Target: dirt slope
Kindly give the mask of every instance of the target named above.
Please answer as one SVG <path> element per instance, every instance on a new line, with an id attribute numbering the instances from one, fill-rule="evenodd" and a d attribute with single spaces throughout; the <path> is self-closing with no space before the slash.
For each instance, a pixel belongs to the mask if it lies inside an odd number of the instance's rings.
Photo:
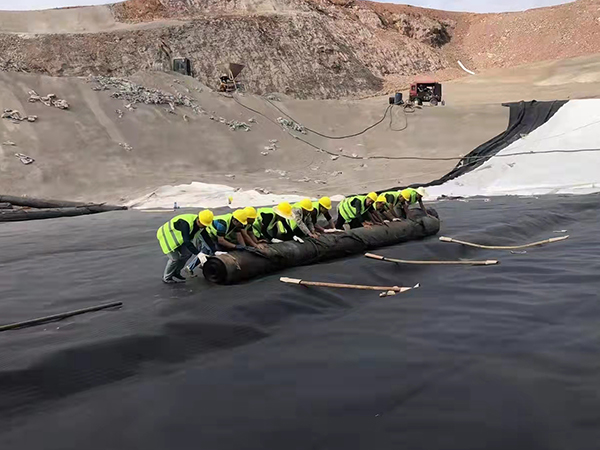
<path id="1" fill-rule="evenodd" d="M 443 80 L 465 76 L 456 63 L 459 59 L 474 71 L 515 66 L 538 61 L 566 58 L 600 52 L 600 0 L 579 0 L 574 3 L 516 13 L 482 15 L 445 12 L 399 5 L 346 0 L 184 0 L 131 0 L 118 5 L 27 13 L 0 13 L 0 69 L 39 73 L 55 76 L 76 76 L 93 74 L 130 75 L 141 70 L 168 70 L 172 56 L 185 56 L 191 58 L 196 78 L 213 87 L 223 62 L 242 62 L 248 66 L 243 75 L 247 90 L 254 93 L 281 92 L 301 98 L 331 98 L 372 95 L 381 91 L 389 92 L 403 87 L 418 74 L 432 74 Z"/>
<path id="2" fill-rule="evenodd" d="M 348 193 L 371 187 L 383 187 L 427 179 L 443 174 L 456 164 L 453 160 L 440 162 L 334 159 L 293 138 L 279 125 L 242 107 L 232 99 L 207 91 L 197 92 L 201 85 L 191 78 L 160 73 L 149 73 L 133 77 L 147 86 L 192 95 L 207 113 L 196 114 L 188 107 L 176 107 L 173 115 L 168 106 L 139 105 L 132 111 L 125 108 L 126 101 L 111 98 L 110 91 L 93 91 L 94 84 L 82 79 L 21 74 L 0 74 L 0 105 L 38 116 L 38 122 L 15 124 L 5 119 L 0 121 L 0 142 L 13 141 L 17 146 L 2 145 L 0 153 L 0 192 L 9 194 L 107 201 L 125 201 L 139 197 L 163 185 L 197 181 L 226 184 L 246 188 L 262 187 L 278 193 Z M 428 156 L 464 154 L 505 128 L 508 112 L 499 105 L 483 105 L 467 108 L 457 105 L 444 108 L 425 108 L 405 118 L 400 109 L 394 110 L 392 127 L 404 131 L 391 131 L 388 120 L 370 132 L 352 139 L 340 141 L 324 139 L 310 134 L 300 136 L 316 145 L 336 153 L 350 156 L 415 154 Z M 332 135 L 348 134 L 364 128 L 381 118 L 387 106 L 387 97 L 358 101 L 299 101 L 283 97 L 276 105 L 307 126 Z M 41 94 L 54 93 L 70 102 L 70 110 L 62 110 L 27 101 L 30 88 Z M 238 97 L 241 103 L 261 112 L 274 121 L 284 115 L 259 96 Z M 251 127 L 251 131 L 231 130 L 221 119 L 247 122 Z M 25 166 L 14 155 L 17 151 L 35 158 L 35 163 Z M 262 155 L 271 140 L 277 140 L 277 149 Z M 119 144 L 129 144 L 134 150 L 128 151 Z M 120 119 L 117 108 L 125 114 Z"/>

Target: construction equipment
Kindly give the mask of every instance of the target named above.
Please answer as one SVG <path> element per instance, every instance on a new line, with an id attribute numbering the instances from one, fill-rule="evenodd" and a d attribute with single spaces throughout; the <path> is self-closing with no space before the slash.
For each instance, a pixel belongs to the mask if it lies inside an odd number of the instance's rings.
<path id="1" fill-rule="evenodd" d="M 222 74 L 220 78 L 219 92 L 233 92 L 241 89 L 242 85 L 236 79 L 245 67 L 244 65 L 235 63 L 227 63 L 222 66 Z"/>
<path id="2" fill-rule="evenodd" d="M 176 72 L 180 73 L 183 75 L 190 76 L 192 75 L 192 71 L 191 62 L 188 58 L 174 58 L 173 61 L 173 71 Z"/>
<path id="3" fill-rule="evenodd" d="M 445 106 L 445 102 L 442 98 L 442 84 L 434 81 L 415 81 L 411 85 L 409 97 L 409 101 L 421 105 L 425 102 L 429 102 L 432 106 L 436 106 L 440 103 Z"/>

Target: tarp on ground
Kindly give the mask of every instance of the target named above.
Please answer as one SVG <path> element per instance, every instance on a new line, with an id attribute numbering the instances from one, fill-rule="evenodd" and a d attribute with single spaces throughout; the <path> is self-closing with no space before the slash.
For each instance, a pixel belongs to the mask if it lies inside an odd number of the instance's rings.
<path id="1" fill-rule="evenodd" d="M 248 450 L 283 449 L 388 449 L 503 450 L 514 448 L 534 450 L 595 449 L 600 439 L 597 419 L 600 408 L 599 347 L 600 239 L 597 232 L 599 196 L 502 199 L 437 203 L 444 235 L 485 244 L 520 244 L 560 235 L 554 231 L 569 230 L 570 240 L 517 253 L 471 249 L 439 242 L 436 237 L 388 248 L 377 253 L 402 259 L 500 259 L 501 265 L 486 267 L 441 267 L 397 266 L 356 256 L 327 263 L 286 270 L 285 276 L 317 281 L 410 286 L 421 282 L 421 289 L 382 300 L 376 292 L 309 288 L 280 284 L 278 274 L 233 286 L 208 285 L 201 277 L 181 286 L 165 286 L 159 280 L 165 263 L 154 234 L 169 214 L 128 212 L 0 225 L 0 318 L 6 323 L 111 301 L 124 301 L 122 310 L 95 313 L 37 327 L 0 334 L 0 448 L 25 450 L 188 449 Z"/>

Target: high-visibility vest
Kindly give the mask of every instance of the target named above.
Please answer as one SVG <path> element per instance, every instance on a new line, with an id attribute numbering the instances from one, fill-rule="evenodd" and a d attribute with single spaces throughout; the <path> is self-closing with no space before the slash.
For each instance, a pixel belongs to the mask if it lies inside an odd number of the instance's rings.
<path id="1" fill-rule="evenodd" d="M 189 224 L 190 232 L 193 230 L 195 222 L 198 217 L 196 214 L 183 214 L 175 217 L 158 229 L 157 234 L 157 238 L 164 253 L 165 254 L 172 253 L 183 244 L 183 234 L 178 230 L 174 228 L 174 225 L 177 221 L 182 219 Z"/>
<path id="2" fill-rule="evenodd" d="M 417 203 L 418 199 L 418 194 L 416 190 L 411 188 L 407 188 L 402 191 L 401 194 L 404 199 L 404 193 L 409 193 L 410 197 L 409 204 L 412 204 Z"/>
<path id="3" fill-rule="evenodd" d="M 210 236 L 216 241 L 218 237 L 218 233 L 216 228 L 214 226 L 215 222 L 219 220 L 226 222 L 226 233 L 224 239 L 237 244 L 237 240 L 235 235 L 238 231 L 233 227 L 232 222 L 233 215 L 231 214 L 227 214 L 214 217 L 213 222 L 207 229 Z"/>
<path id="4" fill-rule="evenodd" d="M 269 236 L 263 236 L 262 231 L 264 220 L 263 214 L 268 214 L 272 215 L 270 222 L 266 224 L 267 233 L 268 232 L 273 229 L 273 228 L 277 222 L 277 216 L 272 208 L 264 207 L 266 208 L 259 208 L 257 211 L 257 217 L 254 222 L 253 227 L 254 235 L 260 238 L 269 238 Z"/>
<path id="5" fill-rule="evenodd" d="M 341 201 L 338 206 L 338 211 L 342 216 L 345 220 L 348 223 L 357 217 L 362 215 L 372 207 L 372 205 L 367 207 L 365 203 L 367 198 L 367 196 L 358 195 L 360 196 L 349 197 Z M 350 204 L 356 199 L 360 199 L 361 210 L 357 212 L 355 208 Z"/>
<path id="6" fill-rule="evenodd" d="M 390 191 L 380 194 L 385 196 L 388 203 L 389 204 L 393 206 L 397 205 L 399 202 L 400 195 L 401 195 L 399 191 Z"/>

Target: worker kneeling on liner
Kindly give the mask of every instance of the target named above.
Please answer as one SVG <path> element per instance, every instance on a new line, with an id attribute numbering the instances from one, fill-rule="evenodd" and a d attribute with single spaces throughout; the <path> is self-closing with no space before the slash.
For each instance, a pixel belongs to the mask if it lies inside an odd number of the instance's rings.
<path id="1" fill-rule="evenodd" d="M 314 209 L 313 203 L 310 199 L 306 198 L 292 205 L 292 219 L 286 219 L 294 235 L 301 237 L 307 237 L 318 238 L 318 233 L 316 233 L 312 218 L 312 213 Z"/>
<path id="2" fill-rule="evenodd" d="M 313 202 L 313 210 L 311 214 L 312 222 L 315 230 L 319 233 L 324 233 L 326 229 L 335 229 L 335 225 L 332 217 L 329 212 L 332 208 L 332 203 L 330 197 L 323 197 L 317 201 Z M 320 218 L 324 218 L 327 222 L 327 226 L 323 227 L 317 223 Z"/>
<path id="3" fill-rule="evenodd" d="M 283 202 L 272 208 L 259 208 L 257 211 L 257 216 L 253 225 L 253 230 L 255 237 L 270 242 L 274 239 L 280 237 L 279 225 L 285 231 L 281 237 L 288 236 L 293 236 L 293 232 L 287 220 L 293 219 L 292 210 L 292 206 L 287 202 Z"/>
<path id="4" fill-rule="evenodd" d="M 375 219 L 375 223 L 384 223 L 385 220 L 392 221 L 396 218 L 392 213 L 389 205 L 385 196 L 383 195 L 379 195 L 375 203 L 375 209 L 372 213 L 373 218 Z"/>
<path id="5" fill-rule="evenodd" d="M 336 228 L 342 230 L 344 224 L 348 224 L 352 229 L 364 226 L 369 227 L 373 224 L 373 218 L 370 212 L 373 210 L 373 206 L 378 196 L 374 191 L 365 196 L 360 195 L 349 197 L 338 204 L 338 216 L 336 224 Z"/>
<path id="6" fill-rule="evenodd" d="M 423 212 L 428 216 L 429 215 L 423 203 L 422 199 L 426 193 L 423 187 L 420 187 L 416 189 L 408 188 L 401 191 L 401 195 L 400 202 L 402 206 L 404 212 L 407 218 L 408 218 L 409 207 L 414 204 L 418 203 Z"/>
<path id="7" fill-rule="evenodd" d="M 406 218 L 404 215 L 405 214 L 401 203 L 401 191 L 387 191 L 380 194 L 386 198 L 387 204 L 390 212 L 395 219 Z"/>
<path id="8" fill-rule="evenodd" d="M 168 257 L 168 261 L 163 274 L 163 281 L 168 284 L 180 282 L 185 282 L 185 278 L 181 275 L 181 271 L 192 255 L 198 255 L 200 252 L 193 242 L 199 236 L 202 242 L 202 250 L 208 254 L 214 254 L 217 249 L 208 231 L 208 227 L 211 226 L 213 219 L 213 212 L 206 210 L 197 214 L 184 214 L 176 216 L 157 230 L 157 238 L 163 251 Z"/>
<path id="9" fill-rule="evenodd" d="M 241 231 L 246 227 L 248 222 L 247 218 L 247 214 L 242 208 L 231 213 L 214 217 L 212 224 L 208 228 L 208 233 L 214 241 L 216 241 L 218 250 L 225 250 L 244 249 L 246 245 Z"/>
<path id="10" fill-rule="evenodd" d="M 242 236 L 246 246 L 256 248 L 260 250 L 264 249 L 267 242 L 268 241 L 264 239 L 260 239 L 255 235 L 254 230 L 254 225 L 256 221 L 258 216 L 258 212 L 255 208 L 250 206 L 243 209 L 247 216 L 247 224 L 241 231 Z"/>

